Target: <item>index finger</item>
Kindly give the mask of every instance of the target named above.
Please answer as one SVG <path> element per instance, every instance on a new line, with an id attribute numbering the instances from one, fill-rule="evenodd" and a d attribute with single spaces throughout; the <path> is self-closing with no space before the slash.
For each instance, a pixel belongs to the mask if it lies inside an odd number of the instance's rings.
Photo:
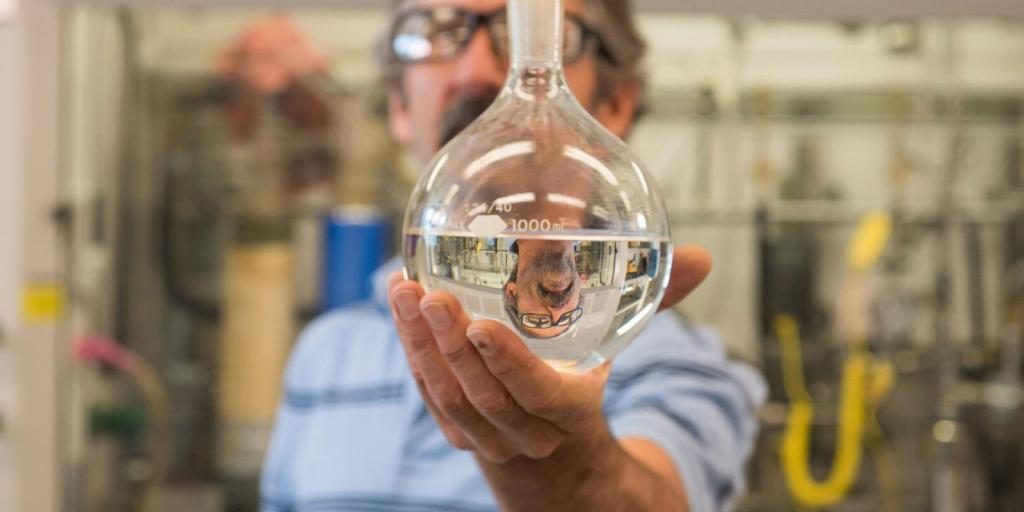
<path id="1" fill-rule="evenodd" d="M 479 320 L 470 324 L 467 330 L 467 336 L 474 345 L 491 373 L 501 381 L 509 393 L 522 408 L 528 412 L 557 424 L 581 412 L 579 406 L 566 397 L 566 381 L 561 374 L 531 352 L 517 335 L 507 327 L 493 320 Z"/>

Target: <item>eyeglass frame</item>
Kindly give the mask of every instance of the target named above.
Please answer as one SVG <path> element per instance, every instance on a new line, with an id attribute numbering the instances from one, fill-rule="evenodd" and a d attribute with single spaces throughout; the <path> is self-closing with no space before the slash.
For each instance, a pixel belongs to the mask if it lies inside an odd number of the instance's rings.
<path id="1" fill-rule="evenodd" d="M 541 329 L 545 329 L 559 327 L 567 327 L 572 325 L 579 321 L 583 313 L 582 303 L 572 310 L 562 314 L 555 323 L 553 316 L 548 313 L 520 313 L 511 300 L 506 303 L 507 312 L 512 315 L 518 324 L 528 328 Z M 542 324 L 530 325 L 525 322 L 527 317 L 534 317 L 546 320 L 547 325 Z"/>
<path id="2" fill-rule="evenodd" d="M 465 52 L 476 33 L 481 28 L 485 27 L 493 55 L 506 60 L 510 58 L 509 54 L 500 55 L 499 47 L 492 27 L 495 19 L 507 18 L 506 7 L 487 12 L 478 12 L 456 6 L 444 4 L 431 6 L 409 8 L 396 15 L 389 31 L 388 50 L 392 58 L 398 63 L 405 65 L 422 64 L 453 61 Z M 466 20 L 467 35 L 463 41 L 459 42 L 457 51 L 449 56 L 430 56 L 420 59 L 402 59 L 394 49 L 395 40 L 398 36 L 398 28 L 412 16 L 432 12 L 440 9 L 450 9 Z M 584 57 L 590 44 L 595 44 L 598 56 L 613 65 L 618 64 L 600 33 L 591 27 L 581 16 L 566 12 L 565 17 L 566 22 L 572 22 L 580 27 L 580 54 L 568 60 L 563 54 L 563 63 L 569 65 L 575 63 Z M 510 51 L 510 44 L 504 47 Z"/>

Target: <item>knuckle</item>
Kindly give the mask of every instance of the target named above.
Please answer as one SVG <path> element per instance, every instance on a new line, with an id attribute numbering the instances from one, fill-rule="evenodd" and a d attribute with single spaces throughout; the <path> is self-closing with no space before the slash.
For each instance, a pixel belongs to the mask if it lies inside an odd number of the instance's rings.
<path id="1" fill-rule="evenodd" d="M 465 396 L 461 390 L 453 387 L 449 389 L 441 391 L 435 399 L 440 410 L 453 419 L 465 417 L 471 407 Z"/>
<path id="2" fill-rule="evenodd" d="M 490 392 L 477 398 L 475 402 L 477 409 L 484 414 L 497 414 L 509 411 L 512 407 L 512 401 L 510 396 L 504 392 Z"/>
<path id="3" fill-rule="evenodd" d="M 455 431 L 450 428 L 446 428 L 442 430 L 446 438 L 451 445 L 459 450 L 470 451 L 475 447 L 460 433 Z"/>
<path id="4" fill-rule="evenodd" d="M 527 432 L 533 425 L 533 420 L 527 412 L 520 409 L 515 411 L 511 410 L 501 415 L 500 421 L 504 428 L 512 432 Z"/>
<path id="5" fill-rule="evenodd" d="M 406 343 L 413 352 L 421 352 L 435 344 L 436 342 L 431 332 L 427 330 L 412 328 L 408 328 L 399 330 L 400 336 Z"/>
<path id="6" fill-rule="evenodd" d="M 503 463 L 507 462 L 516 456 L 515 452 L 507 448 L 500 446 L 494 446 L 486 445 L 481 447 L 478 451 L 479 454 L 488 460 L 495 463 Z"/>
<path id="7" fill-rule="evenodd" d="M 505 380 L 518 374 L 521 370 L 521 368 L 516 368 L 514 365 L 508 364 L 499 355 L 493 355 L 489 358 L 494 362 L 489 368 L 492 374 L 500 380 Z"/>
<path id="8" fill-rule="evenodd" d="M 458 365 L 466 361 L 471 354 L 468 344 L 462 343 L 457 346 L 448 348 L 442 350 L 442 355 L 447 361 L 453 365 Z"/>
<path id="9" fill-rule="evenodd" d="M 564 408 L 559 402 L 558 395 L 555 393 L 538 395 L 526 400 L 526 408 L 530 411 L 542 416 L 546 416 L 557 413 L 562 412 Z"/>
<path id="10" fill-rule="evenodd" d="M 530 442 L 524 449 L 525 454 L 532 459 L 543 459 L 551 456 L 560 444 L 559 441 L 551 439 Z"/>

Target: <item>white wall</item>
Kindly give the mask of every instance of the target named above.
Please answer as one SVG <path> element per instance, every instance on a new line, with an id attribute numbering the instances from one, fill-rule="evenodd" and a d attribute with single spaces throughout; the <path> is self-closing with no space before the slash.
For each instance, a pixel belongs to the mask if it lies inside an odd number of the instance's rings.
<path id="1" fill-rule="evenodd" d="M 58 15 L 57 0 L 20 0 L 18 16 L 0 26 L 0 321 L 5 333 L 0 359 L 0 409 L 4 409 L 6 432 L 0 439 L 0 511 L 55 512 L 59 501 L 59 431 L 57 386 L 59 355 L 56 320 L 33 324 L 25 323 L 20 310 L 20 296 L 31 278 L 34 282 L 59 283 L 57 243 L 52 214 L 56 203 L 57 181 L 57 113 L 59 101 L 57 82 Z"/>
<path id="2" fill-rule="evenodd" d="M 10 336 L 16 322 L 18 313 L 18 286 L 19 252 L 15 241 L 18 239 L 19 195 L 22 157 L 21 153 L 19 100 L 21 96 L 20 65 L 20 37 L 17 25 L 0 23 L 0 332 L 0 414 L 4 425 L 0 434 L 0 510 L 15 510 L 15 472 L 13 459 L 12 420 L 15 391 L 14 368 Z"/>

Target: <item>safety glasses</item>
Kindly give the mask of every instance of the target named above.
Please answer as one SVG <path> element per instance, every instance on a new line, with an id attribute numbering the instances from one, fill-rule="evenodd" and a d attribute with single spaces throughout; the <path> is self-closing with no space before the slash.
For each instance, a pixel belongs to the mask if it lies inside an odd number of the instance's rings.
<path id="1" fill-rule="evenodd" d="M 583 313 L 582 306 L 578 307 L 571 311 L 564 313 L 556 320 L 549 314 L 526 313 L 520 314 L 514 305 L 509 304 L 508 308 L 519 321 L 520 325 L 525 327 L 542 329 L 556 327 L 562 327 L 572 325 L 580 319 Z"/>
<path id="2" fill-rule="evenodd" d="M 391 30 L 390 47 L 396 60 L 406 64 L 451 61 L 463 53 L 479 28 L 486 26 L 493 54 L 506 62 L 510 53 L 506 9 L 501 9 L 487 13 L 480 13 L 453 6 L 442 6 L 408 9 L 397 16 Z M 567 13 L 565 19 L 563 53 L 563 62 L 570 65 L 583 57 L 592 46 L 596 48 L 600 56 L 610 62 L 614 62 L 598 34 L 584 23 L 578 16 Z"/>

